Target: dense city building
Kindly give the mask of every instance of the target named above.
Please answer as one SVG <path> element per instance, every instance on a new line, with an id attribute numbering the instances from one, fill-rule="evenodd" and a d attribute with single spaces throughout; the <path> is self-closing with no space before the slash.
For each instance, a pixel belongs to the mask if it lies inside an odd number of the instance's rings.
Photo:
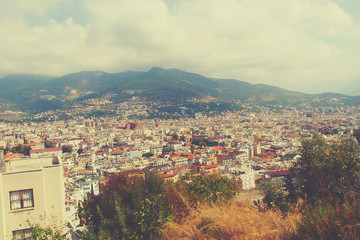
<path id="1" fill-rule="evenodd" d="M 129 120 L 124 117 L 109 117 L 93 118 L 75 117 L 71 120 L 21 123 L 1 123 L 0 147 L 7 152 L 2 151 L 1 185 L 1 212 L 3 216 L 0 228 L 3 237 L 27 234 L 22 215 L 29 213 L 32 217 L 39 216 L 45 212 L 54 214 L 74 231 L 79 224 L 77 205 L 88 194 L 98 194 L 101 183 L 109 173 L 125 171 L 131 174 L 143 174 L 147 171 L 156 172 L 166 180 L 175 181 L 189 173 L 197 175 L 220 174 L 238 182 L 244 191 L 254 189 L 256 184 L 267 178 L 272 178 L 279 182 L 288 174 L 288 170 L 300 158 L 301 139 L 310 137 L 313 131 L 322 132 L 327 139 L 343 138 L 350 135 L 360 124 L 360 114 L 358 108 L 316 109 L 271 109 L 260 106 L 257 111 L 246 110 L 235 112 L 227 112 L 220 115 L 194 118 Z M 57 210 L 51 210 L 53 205 Z M 48 181 L 52 182 L 51 188 Z"/>

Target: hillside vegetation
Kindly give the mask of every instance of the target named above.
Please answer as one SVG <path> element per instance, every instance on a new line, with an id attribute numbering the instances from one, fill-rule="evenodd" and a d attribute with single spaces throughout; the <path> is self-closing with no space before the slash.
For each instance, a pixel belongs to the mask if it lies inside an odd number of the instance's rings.
<path id="1" fill-rule="evenodd" d="M 175 183 L 165 181 L 153 173 L 146 173 L 145 176 L 137 175 L 132 176 L 126 173 L 112 174 L 101 188 L 101 193 L 96 196 L 90 194 L 79 207 L 79 214 L 88 230 L 83 239 L 299 239 L 360 239 L 360 161 L 357 142 L 351 138 L 344 139 L 340 141 L 326 142 L 322 136 L 316 133 L 312 139 L 303 141 L 302 157 L 285 182 L 284 187 L 268 184 L 263 190 L 266 195 L 263 201 L 253 203 L 239 202 L 234 199 L 237 193 L 238 185 L 228 179 L 218 175 L 202 176 L 187 175 Z"/>

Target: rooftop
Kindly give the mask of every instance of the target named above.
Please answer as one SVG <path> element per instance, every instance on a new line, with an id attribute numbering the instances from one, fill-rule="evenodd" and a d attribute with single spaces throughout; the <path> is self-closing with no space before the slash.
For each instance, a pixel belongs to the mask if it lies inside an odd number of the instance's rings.
<path id="1" fill-rule="evenodd" d="M 56 157 L 39 158 L 35 158 L 23 157 L 21 158 L 9 159 L 1 161 L 1 165 L 4 166 L 1 170 L 3 170 L 2 172 L 10 173 L 28 171 L 40 170 L 44 167 L 55 166 L 61 164 L 60 160 Z"/>

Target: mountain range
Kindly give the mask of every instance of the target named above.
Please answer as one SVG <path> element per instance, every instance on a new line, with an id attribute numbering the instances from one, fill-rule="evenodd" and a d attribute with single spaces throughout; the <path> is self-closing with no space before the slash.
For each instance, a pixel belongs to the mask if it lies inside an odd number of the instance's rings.
<path id="1" fill-rule="evenodd" d="M 174 104 L 191 99 L 201 101 L 210 101 L 229 102 L 240 101 L 245 103 L 265 105 L 292 105 L 307 104 L 325 106 L 360 105 L 360 96 L 350 96 L 335 93 L 307 94 L 299 92 L 290 91 L 277 87 L 264 84 L 251 84 L 247 82 L 233 79 L 220 79 L 210 78 L 197 74 L 175 69 L 165 69 L 154 67 L 146 72 L 129 71 L 117 73 L 108 73 L 100 71 L 87 71 L 69 74 L 55 78 L 50 76 L 23 74 L 14 74 L 0 79 L 0 105 L 22 110 L 40 112 L 59 108 L 66 104 L 71 104 L 94 98 L 106 98 L 116 103 L 130 100 L 136 98 L 146 101 L 166 102 Z"/>

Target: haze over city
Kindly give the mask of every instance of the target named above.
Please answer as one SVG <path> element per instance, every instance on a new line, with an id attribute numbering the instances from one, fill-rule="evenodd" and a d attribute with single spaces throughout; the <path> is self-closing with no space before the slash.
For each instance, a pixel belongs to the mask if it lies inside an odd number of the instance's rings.
<path id="1" fill-rule="evenodd" d="M 137 70 L 146 71 L 153 66 L 168 68 L 177 68 L 211 77 L 236 79 L 253 83 L 263 83 L 278 86 L 289 90 L 300 91 L 308 93 L 333 92 L 360 95 L 359 76 L 360 63 L 359 50 L 360 30 L 359 7 L 355 0 L 303 0 L 245 1 L 227 0 L 222 1 L 208 0 L 198 0 L 194 1 L 180 0 L 93 1 L 75 1 L 15 0 L 0 2 L 0 30 L 3 37 L 0 38 L 0 77 L 15 73 L 33 73 L 60 76 L 68 73 L 86 70 L 102 70 L 108 72 L 119 72 L 127 70 Z"/>

